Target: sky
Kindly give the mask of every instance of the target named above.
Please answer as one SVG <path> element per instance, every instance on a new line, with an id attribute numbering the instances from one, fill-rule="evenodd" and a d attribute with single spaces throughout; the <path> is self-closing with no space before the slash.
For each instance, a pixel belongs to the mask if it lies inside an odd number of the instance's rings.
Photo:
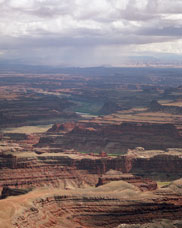
<path id="1" fill-rule="evenodd" d="M 15 63 L 22 63 L 38 65 L 81 66 L 117 66 L 137 64 L 155 64 L 156 62 L 160 64 L 182 64 L 182 0 L 0 0 L 0 61 L 6 60 Z"/>

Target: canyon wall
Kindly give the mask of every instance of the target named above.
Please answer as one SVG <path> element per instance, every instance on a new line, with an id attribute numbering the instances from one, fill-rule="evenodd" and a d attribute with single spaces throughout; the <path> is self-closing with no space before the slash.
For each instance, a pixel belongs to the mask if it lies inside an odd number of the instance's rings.
<path id="1" fill-rule="evenodd" d="M 0 187 L 6 186 L 13 187 L 18 187 L 22 188 L 32 186 L 45 186 L 43 185 L 63 186 L 67 186 L 66 180 L 72 184 L 79 186 L 86 185 L 96 185 L 98 176 L 104 174 L 111 169 L 120 171 L 124 173 L 131 173 L 142 176 L 150 177 L 153 173 L 161 175 L 164 174 L 168 176 L 168 178 L 175 179 L 173 178 L 182 174 L 182 159 L 180 156 L 166 155 L 155 156 L 150 158 L 137 158 L 133 156 L 122 156 L 114 158 L 108 157 L 103 158 L 87 156 L 78 155 L 77 157 L 70 155 L 63 155 L 61 152 L 60 155 L 38 155 L 34 157 L 18 157 L 10 155 L 0 155 L 0 172 L 1 178 L 0 183 Z"/>
<path id="2" fill-rule="evenodd" d="M 101 125 L 93 123 L 78 123 L 74 125 L 76 126 L 71 125 L 70 130 L 64 131 L 59 131 L 63 133 L 61 136 L 58 134 L 59 130 L 54 126 L 48 133 L 50 134 L 41 137 L 39 143 L 35 146 L 41 147 L 48 146 L 56 148 L 59 148 L 63 150 L 68 149 L 72 149 L 83 152 L 88 152 L 99 153 L 103 151 L 113 154 L 125 154 L 128 149 L 133 149 L 136 147 L 143 147 L 146 149 L 161 149 L 165 150 L 168 148 L 178 148 L 182 147 L 182 138 L 179 133 L 175 126 L 171 124 L 161 124 L 141 123 L 127 122 L 119 125 L 115 125 L 111 124 L 107 125 Z M 65 126 L 61 126 L 60 129 L 65 129 Z"/>

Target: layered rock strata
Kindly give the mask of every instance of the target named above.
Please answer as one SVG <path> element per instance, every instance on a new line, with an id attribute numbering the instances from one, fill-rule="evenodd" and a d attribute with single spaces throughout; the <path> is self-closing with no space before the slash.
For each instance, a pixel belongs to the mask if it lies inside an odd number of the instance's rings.
<path id="1" fill-rule="evenodd" d="M 9 155 L 0 155 L 0 188 L 4 186 L 25 188 L 29 186 L 44 186 L 48 185 L 59 186 L 59 185 L 66 186 L 65 181 L 66 180 L 77 186 L 88 185 L 96 185 L 98 175 L 102 175 L 111 169 L 120 171 L 124 173 L 131 173 L 143 176 L 150 177 L 153 172 L 160 175 L 165 174 L 170 180 L 182 175 L 182 157 L 175 155 L 163 155 L 146 158 L 131 156 L 122 156 L 114 158 L 112 157 L 101 157 L 77 154 L 73 154 L 71 155 L 62 153 L 48 154 L 44 154 L 38 155 L 33 152 L 31 157 L 24 157 Z M 101 180 L 104 182 L 108 182 L 107 177 L 104 181 L 104 175 Z M 135 182 L 140 181 L 140 179 L 133 178 Z M 120 180 L 128 180 L 124 176 Z M 117 179 L 121 177 L 113 177 Z M 77 181 L 78 178 L 80 182 Z"/>
<path id="2" fill-rule="evenodd" d="M 59 148 L 63 150 L 68 149 L 72 149 L 83 152 L 90 152 L 101 153 L 103 150 L 108 153 L 115 154 L 125 154 L 128 149 L 133 149 L 136 147 L 143 147 L 146 149 L 162 149 L 166 150 L 168 148 L 182 148 L 182 138 L 179 133 L 175 126 L 171 124 L 161 124 L 141 123 L 127 122 L 119 125 L 101 125 L 93 123 L 82 123 L 72 124 L 70 128 L 67 128 L 64 133 L 65 126 L 60 126 L 60 131 L 63 135 L 58 134 L 59 130 L 56 126 L 49 130 L 49 135 L 42 137 L 37 145 L 38 147 L 42 147 L 49 146 L 55 148 Z M 50 134 L 52 131 L 52 135 Z"/>
<path id="3" fill-rule="evenodd" d="M 137 187 L 142 191 L 152 191 L 157 189 L 157 184 L 156 182 L 149 179 L 142 179 L 141 177 L 132 175 L 133 174 L 123 174 L 117 171 L 111 170 L 113 171 L 108 171 L 106 174 L 99 177 L 98 184 L 97 182 L 96 187 L 98 187 L 102 185 L 104 185 L 113 181 L 121 181 L 119 180 L 125 181 L 131 184 L 132 184 Z"/>
<path id="4" fill-rule="evenodd" d="M 123 181 L 116 181 L 97 188 L 81 189 L 74 189 L 74 191 L 67 191 L 55 190 L 51 193 L 47 193 L 42 196 L 40 192 L 27 196 L 29 200 L 29 206 L 26 205 L 26 199 L 24 195 L 19 199 L 24 199 L 24 207 L 20 204 L 21 210 L 16 211 L 16 212 L 11 220 L 12 227 L 31 227 L 38 228 L 52 227 L 56 228 L 61 227 L 70 227 L 93 228 L 102 227 L 111 228 L 119 226 L 123 227 L 119 224 L 140 224 L 149 223 L 156 219 L 165 219 L 170 218 L 174 220 L 180 220 L 182 215 L 182 205 L 181 184 L 178 183 L 174 184 L 176 190 L 170 187 L 152 192 L 148 193 L 143 193 L 134 186 Z"/>

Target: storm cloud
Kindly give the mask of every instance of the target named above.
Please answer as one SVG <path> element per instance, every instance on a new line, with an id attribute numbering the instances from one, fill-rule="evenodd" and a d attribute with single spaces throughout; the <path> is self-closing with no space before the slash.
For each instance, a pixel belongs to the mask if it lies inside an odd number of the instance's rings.
<path id="1" fill-rule="evenodd" d="M 129 56 L 143 56 L 150 55 L 155 57 L 159 54 L 167 53 L 171 55 L 182 54 L 182 38 L 182 0 L 176 0 L 91 0 L 12 0 L 0 0 L 0 7 L 1 11 L 0 18 L 0 59 L 8 59 L 33 64 L 68 65 L 88 66 L 104 64 L 121 65 L 127 61 Z"/>

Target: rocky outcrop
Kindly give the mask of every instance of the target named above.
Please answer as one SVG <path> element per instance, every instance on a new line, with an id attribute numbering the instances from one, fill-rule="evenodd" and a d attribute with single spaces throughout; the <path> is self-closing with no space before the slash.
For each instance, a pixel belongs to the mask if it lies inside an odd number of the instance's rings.
<path id="1" fill-rule="evenodd" d="M 18 189 L 14 188 L 12 189 L 8 187 L 3 187 L 2 194 L 1 192 L 1 196 L 0 198 L 3 199 L 7 198 L 9 196 L 16 196 L 28 193 L 28 192 L 32 190 L 30 189 Z"/>
<path id="2" fill-rule="evenodd" d="M 110 171 L 100 177 L 97 184 L 96 183 L 96 187 L 109 183 L 113 181 L 121 181 L 119 180 L 125 181 L 136 186 L 137 187 L 142 191 L 152 191 L 157 189 L 157 184 L 156 182 L 149 179 L 142 179 L 141 177 L 132 175 L 133 174 L 123 174 L 119 172 L 112 170 L 114 171 Z"/>
<path id="3" fill-rule="evenodd" d="M 57 133 L 63 131 L 63 132 L 67 132 L 71 131 L 75 126 L 75 123 L 73 122 L 69 122 L 61 124 L 57 123 L 59 124 L 55 124 L 51 127 L 53 128 L 51 128 L 46 132 L 49 133 Z"/>
<path id="4" fill-rule="evenodd" d="M 119 154 L 125 154 L 128 149 L 132 149 L 136 147 L 143 147 L 146 149 L 155 149 L 178 148 L 182 147 L 182 138 L 179 133 L 175 126 L 171 124 L 161 124 L 143 123 L 127 122 L 119 125 L 102 125 L 89 123 L 88 126 L 86 123 L 82 124 L 78 124 L 70 131 L 61 136 L 58 135 L 53 137 L 47 136 L 42 137 L 37 145 L 39 147 L 49 146 L 51 147 L 63 149 L 72 149 L 83 152 L 95 152 L 99 153 L 103 151 L 103 150 L 108 153 Z"/>
<path id="5" fill-rule="evenodd" d="M 91 123 L 87 122 L 89 123 L 73 122 L 67 122 L 60 124 L 61 123 L 57 123 L 53 125 L 49 130 L 48 128 L 47 134 L 50 134 L 50 136 L 52 132 L 52 134 L 61 133 L 66 133 L 70 132 L 74 129 L 76 128 L 81 129 L 99 129 L 100 125 L 98 124 Z"/>

